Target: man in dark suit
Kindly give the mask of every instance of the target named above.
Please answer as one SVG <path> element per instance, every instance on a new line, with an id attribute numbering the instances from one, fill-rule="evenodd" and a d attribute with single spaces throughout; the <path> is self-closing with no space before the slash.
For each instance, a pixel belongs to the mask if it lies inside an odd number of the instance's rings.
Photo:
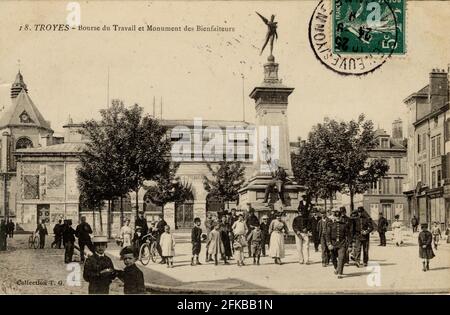
<path id="1" fill-rule="evenodd" d="M 313 215 L 310 220 L 311 229 L 312 239 L 314 246 L 315 252 L 318 252 L 319 248 L 320 241 L 318 228 L 318 224 L 320 220 L 319 214 L 317 209 L 314 208 L 313 211 Z"/>
<path id="2" fill-rule="evenodd" d="M 378 225 L 377 229 L 379 234 L 380 239 L 380 243 L 379 246 L 386 246 L 386 236 L 385 234 L 387 230 L 388 224 L 388 222 L 386 218 L 384 217 L 382 212 L 380 212 L 379 215 Z"/>
<path id="3" fill-rule="evenodd" d="M 46 228 L 45 222 L 43 219 L 40 224 L 39 223 L 35 232 L 38 233 L 40 240 L 40 244 L 39 248 L 42 249 L 45 247 L 45 238 L 47 234 L 48 236 L 47 226 Z"/>
<path id="4" fill-rule="evenodd" d="M 83 216 L 80 218 L 81 222 L 77 227 L 76 230 L 76 235 L 78 239 L 79 248 L 80 252 L 80 258 L 81 262 L 85 261 L 84 251 L 85 247 L 89 247 L 88 248 L 93 254 L 94 252 L 94 247 L 90 236 L 93 232 L 90 226 L 86 221 L 86 218 L 87 217 Z"/>
<path id="5" fill-rule="evenodd" d="M 0 251 L 5 251 L 7 248 L 7 225 L 5 221 L 5 220 L 2 219 L 0 222 Z"/>
<path id="6" fill-rule="evenodd" d="M 54 237 L 54 242 L 52 242 L 51 246 L 52 248 L 55 247 L 59 249 L 61 248 L 62 237 L 62 233 L 64 228 L 65 227 L 61 224 L 62 220 L 59 220 L 58 223 L 56 223 L 53 229 Z"/>
<path id="7" fill-rule="evenodd" d="M 347 247 L 351 240 L 351 236 L 349 226 L 350 225 L 341 218 L 341 210 L 335 208 L 333 211 L 335 217 L 333 221 L 328 224 L 327 225 L 326 242 L 331 254 L 331 258 L 335 269 L 335 273 L 339 279 L 343 277 L 343 270 L 345 262 L 345 256 L 347 251 Z"/>
<path id="8" fill-rule="evenodd" d="M 15 225 L 13 221 L 11 220 L 13 219 L 10 219 L 7 225 L 8 234 L 10 238 L 13 238 L 15 229 Z"/>
<path id="9" fill-rule="evenodd" d="M 325 209 L 321 209 L 320 211 L 321 215 L 321 218 L 318 223 L 317 227 L 318 233 L 318 237 L 320 240 L 322 256 L 322 266 L 324 267 L 328 266 L 328 265 L 330 261 L 330 253 L 328 247 L 326 243 L 326 238 L 327 226 L 331 221 L 328 217 Z"/>
<path id="10" fill-rule="evenodd" d="M 144 216 L 144 211 L 139 211 L 139 215 L 137 219 L 136 217 L 135 223 L 135 227 L 138 226 L 142 227 L 141 228 L 142 234 L 144 235 L 148 234 L 148 230 L 149 230 L 147 221 L 145 217 Z"/>
<path id="11" fill-rule="evenodd" d="M 72 220 L 64 220 L 64 224 L 60 228 L 62 235 L 62 239 L 64 244 L 65 252 L 64 256 L 64 260 L 66 264 L 72 262 L 73 252 L 74 252 L 75 238 L 76 231 L 72 228 Z"/>
<path id="12" fill-rule="evenodd" d="M 113 264 L 110 258 L 104 254 L 107 247 L 107 237 L 98 236 L 93 238 L 94 251 L 92 256 L 88 257 L 85 263 L 83 274 L 83 279 L 89 283 L 88 292 L 90 294 L 109 294 L 110 285 L 112 281 L 116 276 Z"/>
<path id="13" fill-rule="evenodd" d="M 360 267 L 361 247 L 363 251 L 363 260 L 364 266 L 367 266 L 369 258 L 369 248 L 370 234 L 373 230 L 373 224 L 372 220 L 368 214 L 363 207 L 358 207 L 358 217 L 355 218 L 353 227 L 355 240 L 355 263 L 357 267 Z"/>
<path id="14" fill-rule="evenodd" d="M 251 233 L 256 226 L 259 226 L 259 222 L 258 218 L 255 214 L 255 210 L 252 208 L 250 208 L 249 211 L 249 215 L 246 220 L 247 232 L 246 238 Z M 252 257 L 251 248 L 251 241 L 248 241 L 248 253 L 250 258 Z"/>

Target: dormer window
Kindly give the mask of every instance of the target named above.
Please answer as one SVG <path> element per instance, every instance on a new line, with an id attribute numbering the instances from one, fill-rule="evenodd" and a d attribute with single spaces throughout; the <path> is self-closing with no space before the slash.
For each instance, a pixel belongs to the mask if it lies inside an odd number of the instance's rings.
<path id="1" fill-rule="evenodd" d="M 389 148 L 389 139 L 387 138 L 381 138 L 380 141 L 380 147 L 383 148 Z"/>

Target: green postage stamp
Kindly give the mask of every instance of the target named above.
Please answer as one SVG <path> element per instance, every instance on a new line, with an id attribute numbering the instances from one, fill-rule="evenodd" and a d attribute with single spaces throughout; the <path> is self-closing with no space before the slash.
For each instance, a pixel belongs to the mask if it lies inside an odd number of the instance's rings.
<path id="1" fill-rule="evenodd" d="M 333 52 L 340 54 L 380 54 L 397 55 L 406 53 L 405 36 L 405 18 L 406 10 L 405 6 L 406 0 L 332 0 L 332 11 L 333 19 L 332 28 Z"/>

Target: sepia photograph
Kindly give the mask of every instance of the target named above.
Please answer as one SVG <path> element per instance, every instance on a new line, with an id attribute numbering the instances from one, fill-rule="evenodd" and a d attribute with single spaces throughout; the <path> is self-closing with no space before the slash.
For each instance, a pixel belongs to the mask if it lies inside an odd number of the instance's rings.
<path id="1" fill-rule="evenodd" d="M 450 40 L 450 1 L 390 0 L 194 1 L 7 1 L 0 2 L 0 279 L 0 295 L 179 295 L 173 310 L 273 310 L 272 296 L 322 294 L 357 295 L 448 295 L 450 291 Z M 221 295 L 216 305 L 198 296 Z M 180 295 L 197 296 L 196 302 Z"/>

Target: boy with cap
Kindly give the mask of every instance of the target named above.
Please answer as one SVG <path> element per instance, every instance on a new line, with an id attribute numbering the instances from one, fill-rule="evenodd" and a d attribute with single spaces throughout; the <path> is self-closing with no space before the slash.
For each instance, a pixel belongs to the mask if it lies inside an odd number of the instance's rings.
<path id="1" fill-rule="evenodd" d="M 429 266 L 429 260 L 435 257 L 432 247 L 432 243 L 433 237 L 430 231 L 427 230 L 428 226 L 427 222 L 420 225 L 422 226 L 421 227 L 422 231 L 420 232 L 418 237 L 419 251 L 419 257 L 422 258 L 423 269 L 421 269 L 425 272 L 430 269 Z"/>
<path id="2" fill-rule="evenodd" d="M 201 249 L 201 240 L 202 230 L 200 227 L 201 223 L 201 219 L 197 217 L 194 220 L 194 226 L 191 233 L 192 253 L 191 262 L 191 266 L 200 265 L 199 256 Z"/>
<path id="3" fill-rule="evenodd" d="M 116 270 L 117 276 L 124 284 L 124 294 L 144 294 L 145 290 L 144 277 L 142 271 L 135 265 L 136 258 L 134 249 L 130 245 L 122 249 L 120 253 L 121 261 L 122 259 L 125 265 L 124 270 Z"/>
<path id="4" fill-rule="evenodd" d="M 109 290 L 112 280 L 116 277 L 116 273 L 112 262 L 110 258 L 105 255 L 105 251 L 107 247 L 108 238 L 101 236 L 97 236 L 92 239 L 93 244 L 94 248 L 94 254 L 86 259 L 83 274 L 83 279 L 89 283 L 88 292 L 90 294 L 109 294 Z"/>

